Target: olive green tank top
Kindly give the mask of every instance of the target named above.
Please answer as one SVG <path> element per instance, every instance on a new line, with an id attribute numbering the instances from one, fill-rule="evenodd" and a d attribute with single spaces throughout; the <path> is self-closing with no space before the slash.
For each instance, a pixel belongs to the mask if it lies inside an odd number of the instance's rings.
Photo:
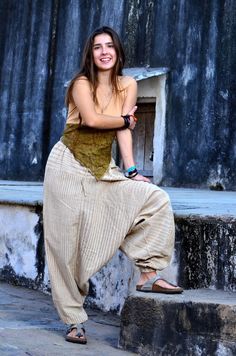
<path id="1" fill-rule="evenodd" d="M 111 161 L 111 157 L 112 143 L 116 135 L 116 130 L 102 130 L 81 126 L 78 124 L 66 124 L 61 140 L 70 150 L 73 154 L 76 159 L 84 166 L 89 169 L 94 176 L 99 180 L 105 173 Z"/>

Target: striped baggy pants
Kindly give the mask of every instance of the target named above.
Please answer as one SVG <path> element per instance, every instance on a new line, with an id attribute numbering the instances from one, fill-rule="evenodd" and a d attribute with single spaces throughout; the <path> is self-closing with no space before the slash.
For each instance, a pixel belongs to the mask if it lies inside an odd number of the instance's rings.
<path id="1" fill-rule="evenodd" d="M 58 142 L 51 151 L 46 168 L 44 186 L 44 205 L 43 210 L 45 243 L 47 260 L 52 290 L 53 301 L 61 318 L 66 324 L 81 323 L 87 320 L 87 315 L 83 307 L 84 299 L 88 292 L 88 284 L 89 278 L 108 262 L 119 248 L 144 272 L 164 269 L 170 262 L 174 244 L 174 224 L 173 215 L 168 195 L 158 187 L 152 184 L 127 179 L 112 161 L 104 177 L 99 181 L 84 167 L 76 160 L 71 152 L 62 142 Z"/>

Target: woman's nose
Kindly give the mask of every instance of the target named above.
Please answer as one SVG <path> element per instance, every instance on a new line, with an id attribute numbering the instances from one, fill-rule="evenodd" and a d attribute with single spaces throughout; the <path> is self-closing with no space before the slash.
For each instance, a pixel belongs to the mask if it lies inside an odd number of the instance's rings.
<path id="1" fill-rule="evenodd" d="M 102 48 L 102 52 L 103 54 L 107 53 L 107 49 L 106 46 L 103 46 Z"/>

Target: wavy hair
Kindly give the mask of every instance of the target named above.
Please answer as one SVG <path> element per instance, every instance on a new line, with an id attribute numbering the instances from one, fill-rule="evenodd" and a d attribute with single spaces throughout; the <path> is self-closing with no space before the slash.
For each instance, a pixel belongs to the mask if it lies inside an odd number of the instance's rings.
<path id="1" fill-rule="evenodd" d="M 94 63 L 93 54 L 93 49 L 94 39 L 97 35 L 104 34 L 108 34 L 112 39 L 115 51 L 117 55 L 117 59 L 115 64 L 111 72 L 111 81 L 112 87 L 116 95 L 119 95 L 118 76 L 122 76 L 122 70 L 124 66 L 125 60 L 125 56 L 123 47 L 119 37 L 117 33 L 111 28 L 107 26 L 103 26 L 93 31 L 87 40 L 83 52 L 81 66 L 80 71 L 74 76 L 69 85 L 66 94 L 65 100 L 67 107 L 72 100 L 72 92 L 73 86 L 76 80 L 82 76 L 86 76 L 89 81 L 92 89 L 94 102 L 97 103 L 96 92 L 98 85 L 98 69 Z"/>

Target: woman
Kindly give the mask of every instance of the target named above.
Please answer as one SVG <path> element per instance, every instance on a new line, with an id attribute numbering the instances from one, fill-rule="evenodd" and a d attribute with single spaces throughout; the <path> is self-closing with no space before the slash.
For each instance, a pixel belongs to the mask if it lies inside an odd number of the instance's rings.
<path id="1" fill-rule="evenodd" d="M 156 271 L 161 270 L 167 266 L 170 260 L 174 243 L 174 223 L 168 195 L 155 185 L 149 184 L 149 180 L 138 173 L 133 160 L 131 131 L 135 126 L 137 120 L 134 116 L 136 108 L 137 85 L 134 79 L 121 75 L 124 62 L 124 53 L 118 35 L 110 27 L 102 27 L 92 33 L 85 46 L 81 70 L 71 82 L 67 91 L 66 102 L 68 106 L 68 115 L 63 137 L 54 147 L 47 162 L 44 187 L 44 220 L 46 252 L 54 303 L 62 320 L 68 325 L 66 340 L 83 344 L 87 342 L 83 324 L 87 319 L 87 315 L 82 305 L 88 292 L 88 279 L 108 262 L 119 248 L 140 267 L 141 275 L 137 287 L 139 291 L 170 293 L 181 293 L 182 289 L 156 277 Z M 111 145 L 116 136 L 126 171 L 125 176 L 111 158 Z"/>

